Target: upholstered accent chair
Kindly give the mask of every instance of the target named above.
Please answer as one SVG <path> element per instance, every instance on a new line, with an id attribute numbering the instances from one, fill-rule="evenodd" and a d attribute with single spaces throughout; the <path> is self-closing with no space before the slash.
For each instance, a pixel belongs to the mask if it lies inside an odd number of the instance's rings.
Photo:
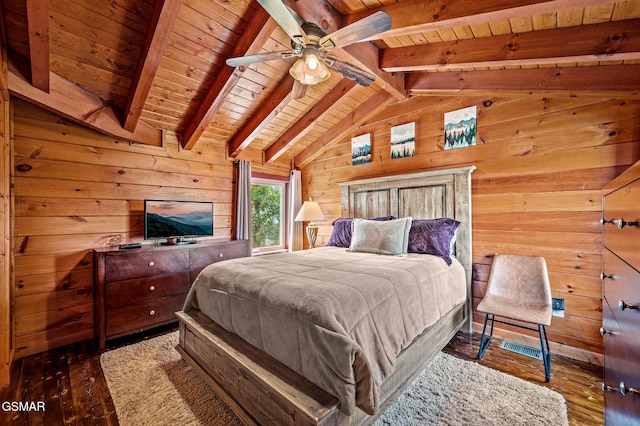
<path id="1" fill-rule="evenodd" d="M 506 324 L 538 332 L 540 340 L 545 371 L 545 378 L 548 383 L 550 379 L 550 351 L 545 327 L 550 325 L 552 316 L 552 300 L 547 268 L 545 259 L 541 257 L 501 254 L 496 254 L 493 261 L 484 298 L 477 307 L 477 311 L 485 314 L 485 320 L 477 358 L 482 358 L 492 339 L 495 322 Z M 486 336 L 487 324 L 490 320 L 491 324 L 490 334 Z M 536 324 L 536 329 L 530 324 Z"/>

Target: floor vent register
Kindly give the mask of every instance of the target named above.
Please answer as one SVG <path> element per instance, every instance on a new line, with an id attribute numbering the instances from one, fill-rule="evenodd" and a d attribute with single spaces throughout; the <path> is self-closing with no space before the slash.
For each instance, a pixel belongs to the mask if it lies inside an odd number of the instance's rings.
<path id="1" fill-rule="evenodd" d="M 542 353 L 541 349 L 538 349 L 517 343 L 505 340 L 504 339 L 500 345 L 500 348 L 505 349 L 512 352 L 521 354 L 535 359 L 542 360 Z"/>

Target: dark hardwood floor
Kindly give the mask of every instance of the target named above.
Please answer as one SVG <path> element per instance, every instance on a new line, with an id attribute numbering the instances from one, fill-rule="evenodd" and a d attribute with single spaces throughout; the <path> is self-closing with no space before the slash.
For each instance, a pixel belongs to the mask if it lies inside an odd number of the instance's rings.
<path id="1" fill-rule="evenodd" d="M 14 401 L 33 402 L 44 401 L 46 411 L 17 412 L 0 410 L 0 425 L 118 425 L 115 409 L 102 372 L 99 357 L 90 343 L 80 343 L 14 361 L 10 385 L 0 389 L 0 404 Z M 603 394 L 600 388 L 603 368 L 552 354 L 552 378 L 550 383 L 544 383 L 544 371 L 541 361 L 507 351 L 499 348 L 500 340 L 494 340 L 480 363 L 487 366 L 552 389 L 564 395 L 567 402 L 570 425 L 603 425 Z M 471 337 L 467 334 L 459 333 L 443 351 L 463 359 L 477 361 L 478 336 Z M 130 340 L 117 343 L 126 345 Z"/>

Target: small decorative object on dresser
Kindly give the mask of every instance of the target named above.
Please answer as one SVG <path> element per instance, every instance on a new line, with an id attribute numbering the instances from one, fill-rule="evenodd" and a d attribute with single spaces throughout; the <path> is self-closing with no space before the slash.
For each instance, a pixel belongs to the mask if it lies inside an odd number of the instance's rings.
<path id="1" fill-rule="evenodd" d="M 123 250 L 116 248 L 94 249 L 94 262 L 96 305 L 96 331 L 100 352 L 105 350 L 105 341 L 176 321 L 175 312 L 181 310 L 187 293 L 194 279 L 203 268 L 213 263 L 234 258 L 250 256 L 251 249 L 247 240 L 239 240 L 219 243 L 206 243 L 184 246 L 151 247 Z"/>
<path id="2" fill-rule="evenodd" d="M 603 337 L 604 353 L 604 380 L 602 387 L 605 392 L 605 424 L 610 425 L 627 425 L 640 421 L 640 356 L 638 344 L 640 339 L 640 161 L 615 179 L 603 189 L 603 271 L 601 277 L 603 281 L 603 325 L 600 332 Z"/>

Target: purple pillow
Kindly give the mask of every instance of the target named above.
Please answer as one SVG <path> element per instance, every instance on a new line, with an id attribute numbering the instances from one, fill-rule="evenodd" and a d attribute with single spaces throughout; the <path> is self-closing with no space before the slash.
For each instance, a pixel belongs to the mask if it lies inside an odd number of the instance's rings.
<path id="1" fill-rule="evenodd" d="M 416 253 L 431 254 L 442 258 L 450 266 L 452 262 L 450 257 L 451 253 L 451 242 L 460 223 L 454 219 L 446 218 L 423 220 L 413 219 L 409 234 L 408 253 Z"/>
<path id="2" fill-rule="evenodd" d="M 327 246 L 331 246 L 349 248 L 351 244 L 352 234 L 352 222 L 354 218 L 338 218 L 333 223 L 334 228 L 327 244 Z M 396 219 L 394 216 L 386 216 L 371 218 L 368 220 L 386 221 Z"/>

